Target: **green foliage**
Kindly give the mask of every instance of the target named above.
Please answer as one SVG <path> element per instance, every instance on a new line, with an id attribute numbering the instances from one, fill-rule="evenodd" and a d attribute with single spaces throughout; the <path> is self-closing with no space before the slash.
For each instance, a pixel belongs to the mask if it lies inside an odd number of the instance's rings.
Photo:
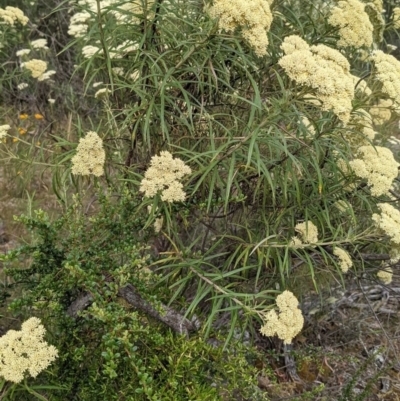
<path id="1" fill-rule="evenodd" d="M 43 211 L 36 211 L 33 217 L 23 216 L 19 218 L 33 232 L 35 240 L 32 245 L 24 246 L 2 258 L 8 267 L 7 272 L 13 280 L 13 286 L 22 286 L 24 295 L 10 304 L 11 309 L 28 311 L 42 316 L 51 332 L 51 342 L 59 351 L 59 357 L 51 372 L 69 390 L 52 391 L 52 399 L 72 399 L 90 401 L 101 397 L 108 400 L 120 400 L 124 399 L 147 400 L 195 399 L 216 400 L 221 399 L 221 388 L 229 393 L 254 386 L 256 370 L 247 360 L 254 351 L 235 345 L 224 351 L 221 346 L 213 346 L 197 335 L 189 339 L 173 334 L 159 323 L 136 311 L 118 295 L 118 288 L 129 282 L 134 284 L 138 291 L 157 307 L 157 302 L 163 293 L 156 291 L 157 276 L 147 268 L 150 256 L 148 248 L 139 245 L 145 241 L 147 233 L 140 230 L 144 223 L 137 216 L 137 206 L 132 199 L 132 194 L 126 191 L 115 200 L 109 195 L 99 196 L 99 209 L 93 216 L 86 216 L 77 197 L 74 206 L 59 220 L 51 222 Z M 74 320 L 64 313 L 71 302 L 83 293 L 93 294 L 94 302 Z M 25 257 L 31 258 L 29 266 L 23 263 Z"/>
<path id="2" fill-rule="evenodd" d="M 359 401 L 368 400 L 368 398 L 372 393 L 372 386 L 380 379 L 378 378 L 382 376 L 383 372 L 379 370 L 375 375 L 368 380 L 367 384 L 363 390 L 359 392 L 354 392 L 357 382 L 361 376 L 368 368 L 372 364 L 376 362 L 376 353 L 380 351 L 378 349 L 370 355 L 365 361 L 356 371 L 351 379 L 347 382 L 342 391 L 341 396 L 338 401 Z"/>
<path id="3" fill-rule="evenodd" d="M 345 125 L 331 109 L 325 110 L 316 96 L 317 83 L 309 86 L 297 83 L 279 63 L 283 55 L 282 43 L 289 35 L 298 35 L 310 45 L 324 45 L 336 51 L 340 32 L 327 23 L 331 5 L 321 1 L 271 1 L 272 19 L 267 56 L 257 57 L 245 39 L 245 26 L 226 33 L 207 12 L 215 2 L 192 0 L 44 2 L 32 5 L 20 0 L 32 22 L 21 31 L 1 24 L 4 46 L 0 51 L 2 99 L 5 119 L 13 128 L 0 145 L 1 160 L 24 175 L 25 183 L 38 174 L 26 166 L 40 166 L 40 174 L 51 175 L 52 189 L 62 205 L 61 217 L 53 221 L 42 209 L 17 219 L 33 232 L 33 241 L 2 257 L 15 295 L 9 306 L 16 316 L 40 314 L 51 329 L 53 342 L 61 354 L 51 373 L 68 388 L 68 396 L 53 393 L 59 399 L 156 400 L 223 399 L 222 388 L 228 389 L 230 396 L 239 389 L 254 390 L 254 369 L 246 361 L 246 352 L 233 340 L 245 332 L 255 335 L 278 293 L 291 288 L 299 298 L 338 280 L 345 284 L 346 278 L 333 248 L 342 247 L 354 261 L 349 276 L 376 270 L 376 266 L 364 264 L 364 254 L 395 254 L 396 248 L 371 220 L 379 202 L 399 202 L 397 183 L 389 193 L 373 197 L 370 184 L 350 168 L 361 145 L 388 146 L 388 136 L 398 133 L 396 107 L 390 108 L 391 118 L 382 124 L 358 122 L 358 118 L 388 96 L 377 76 L 375 66 L 367 56 L 373 49 L 342 48 L 340 55 L 348 60 L 355 80 L 350 123 Z M 160 193 L 149 199 L 139 189 L 153 157 L 166 150 L 192 168 L 192 173 L 181 182 L 186 195 L 185 202 L 163 202 Z M 143 299 L 161 312 L 166 304 L 189 319 L 198 320 L 202 330 L 188 338 L 181 338 L 167 330 L 161 322 L 122 302 L 119 290 L 130 283 Z M 71 174 L 71 162 L 78 142 L 88 130 L 97 131 L 107 152 L 104 177 L 81 177 Z M 367 11 L 374 28 L 374 49 L 386 49 L 395 36 L 391 14 L 396 3 L 389 1 L 383 14 L 369 3 Z M 35 81 L 20 63 L 34 57 L 44 59 L 58 72 L 51 80 Z M 17 106 L 19 112 L 44 112 L 43 122 L 20 133 L 24 123 L 6 113 L 8 102 Z M 296 224 L 310 221 L 318 228 L 318 242 L 295 244 Z M 18 60 L 16 51 L 38 37 L 48 38 L 49 50 L 32 49 L 32 54 Z M 90 294 L 91 300 L 75 320 L 67 313 L 80 297 Z M 71 35 L 68 8 L 73 16 L 81 12 L 82 35 Z M 206 340 L 211 336 L 220 336 L 225 349 L 211 347 Z M 20 96 L 16 85 L 29 82 L 29 88 Z M 379 131 L 374 139 L 365 134 L 366 127 Z M 55 97 L 54 107 L 47 103 L 49 95 Z M 12 63 L 4 60 L 12 53 Z"/>

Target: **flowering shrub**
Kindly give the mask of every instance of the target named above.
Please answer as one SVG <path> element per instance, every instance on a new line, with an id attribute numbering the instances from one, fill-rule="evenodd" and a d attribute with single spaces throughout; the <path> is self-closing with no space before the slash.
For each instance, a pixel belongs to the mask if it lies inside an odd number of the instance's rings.
<path id="1" fill-rule="evenodd" d="M 389 138 L 399 134 L 400 69 L 393 45 L 398 12 L 378 1 L 277 1 L 173 0 L 169 1 L 71 0 L 68 8 L 55 6 L 48 14 L 60 16 L 61 48 L 35 25 L 35 4 L 18 14 L 3 13 L 4 52 L 13 56 L 11 64 L 4 61 L 3 86 L 11 88 L 2 102 L 12 99 L 18 112 L 2 117 L 0 152 L 3 165 L 27 173 L 26 165 L 40 167 L 40 174 L 52 174 L 52 188 L 62 204 L 59 220 L 51 221 L 43 211 L 21 219 L 34 233 L 32 244 L 3 258 L 16 285 L 27 290 L 12 305 L 18 313 L 34 306 L 56 331 L 60 356 L 50 368 L 68 384 L 68 398 L 118 400 L 124 397 L 140 400 L 171 399 L 220 399 L 222 391 L 211 386 L 205 354 L 208 349 L 203 337 L 213 333 L 228 343 L 239 331 L 259 327 L 262 335 L 279 337 L 287 346 L 302 329 L 305 320 L 299 308 L 303 288 L 321 289 L 328 283 L 366 275 L 389 284 L 382 271 L 395 274 L 392 264 L 400 259 L 398 163 L 394 140 Z M 182 333 L 197 350 L 193 359 L 182 341 L 175 354 L 173 343 Z M 179 382 L 168 374 L 179 353 Z M 184 375 L 192 363 L 197 381 Z M 223 374 L 216 379 L 221 387 L 226 378 Z M 69 59 L 64 71 L 62 57 Z"/>

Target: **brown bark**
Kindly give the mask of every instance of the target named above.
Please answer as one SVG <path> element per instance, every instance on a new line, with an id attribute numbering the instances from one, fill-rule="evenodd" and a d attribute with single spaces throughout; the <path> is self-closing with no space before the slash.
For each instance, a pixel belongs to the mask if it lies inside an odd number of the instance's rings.
<path id="1" fill-rule="evenodd" d="M 148 315 L 158 320 L 172 328 L 175 332 L 188 336 L 189 332 L 195 330 L 193 323 L 173 309 L 160 303 L 158 309 L 154 308 L 151 304 L 141 297 L 133 285 L 129 284 L 124 287 L 119 289 L 118 294 L 134 307 L 144 312 Z"/>
<path id="2" fill-rule="evenodd" d="M 188 337 L 190 331 L 194 331 L 195 328 L 192 322 L 173 309 L 161 303 L 159 305 L 157 309 L 142 297 L 137 291 L 133 285 L 129 284 L 119 289 L 118 295 L 127 301 L 132 306 L 159 321 L 167 325 L 179 334 L 182 334 Z M 73 318 L 77 318 L 79 312 L 87 308 L 93 301 L 93 296 L 88 293 L 83 293 L 70 305 L 66 313 Z"/>

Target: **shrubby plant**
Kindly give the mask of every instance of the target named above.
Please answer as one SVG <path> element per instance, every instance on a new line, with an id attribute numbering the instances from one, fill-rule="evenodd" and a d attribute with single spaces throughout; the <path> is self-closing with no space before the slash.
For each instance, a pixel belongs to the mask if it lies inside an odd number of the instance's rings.
<path id="1" fill-rule="evenodd" d="M 227 396 L 252 392 L 262 397 L 262 393 L 255 385 L 256 369 L 247 361 L 261 357 L 256 351 L 245 347 L 239 343 L 224 351 L 222 345 L 224 340 L 215 335 L 213 342 L 208 342 L 201 336 L 186 337 L 177 335 L 161 322 L 162 318 L 158 313 L 166 309 L 162 301 L 171 297 L 171 292 L 158 288 L 158 275 L 148 268 L 152 252 L 144 245 L 153 227 L 142 232 L 145 220 L 134 215 L 138 205 L 131 193 L 126 190 L 121 193 L 116 203 L 110 194 L 99 197 L 100 208 L 95 215 L 87 217 L 78 196 L 69 211 L 57 221 L 51 222 L 43 211 L 36 211 L 33 217 L 23 216 L 19 219 L 37 234 L 35 243 L 13 251 L 4 258 L 10 265 L 8 272 L 16 285 L 23 285 L 26 296 L 14 300 L 10 306 L 12 310 L 19 311 L 31 308 L 52 324 L 52 343 L 57 344 L 58 358 L 50 373 L 65 387 L 61 390 L 51 389 L 52 399 L 71 399 L 94 400 L 101 396 L 109 400 L 131 399 L 142 400 L 199 399 L 211 400 L 220 399 L 222 392 Z M 21 269 L 20 261 L 24 255 L 34 257 L 28 268 Z"/>
<path id="2" fill-rule="evenodd" d="M 279 337 L 287 346 L 304 326 L 298 303 L 305 294 L 300 289 L 310 283 L 319 291 L 329 278 L 345 280 L 363 273 L 388 284 L 394 265 L 400 258 L 398 242 L 398 164 L 387 139 L 398 132 L 400 63 L 393 54 L 398 14 L 392 2 L 348 0 L 337 3 L 321 1 L 239 1 L 157 0 L 152 1 L 82 0 L 60 4 L 55 13 L 69 8 L 68 44 L 64 50 L 74 51 L 75 74 L 85 82 L 84 94 L 95 113 L 71 117 L 75 125 L 73 136 L 59 125 L 42 147 L 50 154 L 44 163 L 52 169 L 53 188 L 64 207 L 62 218 L 51 222 L 42 211 L 20 220 L 34 231 L 33 243 L 4 257 L 15 286 L 25 286 L 30 290 L 12 303 L 13 310 L 20 313 L 32 307 L 39 309 L 45 321 L 53 327 L 59 356 L 53 370 L 69 387 L 71 399 L 90 400 L 101 394 L 107 399 L 219 399 L 224 382 L 232 390 L 248 385 L 254 372 L 250 365 L 243 369 L 244 383 L 236 377 L 231 381 L 220 368 L 225 364 L 244 366 L 245 354 L 211 348 L 205 339 L 220 335 L 226 350 L 238 331 Z M 20 49 L 18 66 L 31 72 L 31 85 L 41 85 L 40 78 L 50 73 L 45 58 L 36 58 L 33 51 L 46 51 L 47 44 L 34 39 L 30 52 Z M 5 161 L 17 159 L 7 141 L 1 149 Z M 185 373 L 196 358 L 193 382 Z M 366 264 L 383 254 L 388 263 Z M 217 361 L 211 364 L 204 354 L 215 353 Z M 2 135 L 16 137 L 14 125 Z M 57 72 L 46 77 L 56 84 Z M 181 354 L 183 359 L 176 361 L 172 355 Z M 84 194 L 93 199 L 86 205 Z M 25 141 L 21 146 L 38 146 Z M 280 315 L 273 309 L 276 300 Z"/>

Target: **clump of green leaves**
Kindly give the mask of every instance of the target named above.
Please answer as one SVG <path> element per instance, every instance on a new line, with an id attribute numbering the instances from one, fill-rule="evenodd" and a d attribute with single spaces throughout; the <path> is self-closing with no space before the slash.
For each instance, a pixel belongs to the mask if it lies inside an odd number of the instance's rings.
<path id="1" fill-rule="evenodd" d="M 233 344 L 229 351 L 209 343 L 201 336 L 195 335 L 189 339 L 178 335 L 156 320 L 126 302 L 118 293 L 118 289 L 128 283 L 133 284 L 140 294 L 156 307 L 160 299 L 164 301 L 167 294 L 157 289 L 158 276 L 148 268 L 152 255 L 143 244 L 149 235 L 149 230 L 142 230 L 144 221 L 137 212 L 138 207 L 128 190 L 114 198 L 110 195 L 99 195 L 98 210 L 89 216 L 84 212 L 78 198 L 64 216 L 53 222 L 40 210 L 30 217 L 24 216 L 17 218 L 33 232 L 33 243 L 23 246 L 2 258 L 7 268 L 7 273 L 13 280 L 11 286 L 24 289 L 22 295 L 11 302 L 11 309 L 24 315 L 33 314 L 40 315 L 50 329 L 52 342 L 59 351 L 59 357 L 50 372 L 68 389 L 58 392 L 54 390 L 52 399 L 79 399 L 87 401 L 98 399 L 99 394 L 107 400 L 133 399 L 138 400 L 189 400 L 194 399 L 215 400 L 222 399 L 222 390 L 231 392 L 256 386 L 256 371 L 250 360 L 250 354 L 257 352 Z M 91 304 L 72 317 L 68 312 L 70 307 L 83 294 L 92 294 Z"/>

